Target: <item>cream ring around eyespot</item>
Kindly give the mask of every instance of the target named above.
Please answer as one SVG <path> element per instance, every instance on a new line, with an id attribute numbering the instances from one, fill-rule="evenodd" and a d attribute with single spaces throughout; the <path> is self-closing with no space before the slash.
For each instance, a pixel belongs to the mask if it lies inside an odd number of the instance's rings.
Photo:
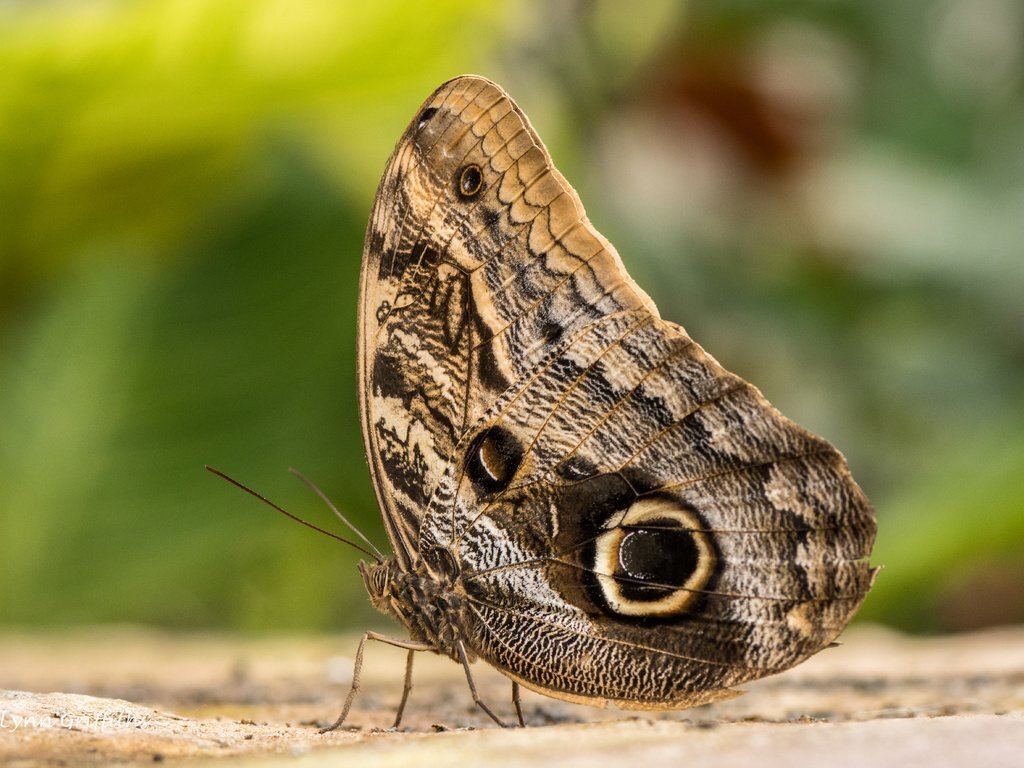
<path id="1" fill-rule="evenodd" d="M 710 537 L 699 518 L 692 512 L 669 498 L 657 497 L 637 500 L 621 517 L 616 517 L 605 523 L 608 529 L 597 538 L 595 547 L 594 570 L 602 597 L 611 611 L 619 615 L 636 618 L 649 617 L 667 617 L 684 612 L 700 595 L 700 590 L 707 585 L 713 575 L 717 560 Z M 687 578 L 662 597 L 652 600 L 631 598 L 624 593 L 624 584 L 620 581 L 622 568 L 620 560 L 622 544 L 630 532 L 644 529 L 644 524 L 662 523 L 653 530 L 664 530 L 666 521 L 675 525 L 677 531 L 687 535 L 696 552 L 695 566 Z M 659 582 L 653 581 L 650 586 L 657 588 Z M 635 582 L 643 587 L 643 579 Z"/>
<path id="2" fill-rule="evenodd" d="M 469 199 L 475 197 L 481 190 L 483 186 L 483 178 L 482 171 L 479 165 L 472 163 L 461 168 L 458 174 L 458 178 L 456 187 L 458 192 L 461 197 Z"/>

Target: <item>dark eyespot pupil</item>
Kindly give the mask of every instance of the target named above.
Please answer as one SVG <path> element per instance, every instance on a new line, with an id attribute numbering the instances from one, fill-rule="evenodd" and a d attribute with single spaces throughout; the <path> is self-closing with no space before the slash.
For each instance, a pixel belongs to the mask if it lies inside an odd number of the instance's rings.
<path id="1" fill-rule="evenodd" d="M 437 107 L 428 107 L 421 113 L 417 123 L 417 129 L 422 129 L 437 112 Z"/>
<path id="2" fill-rule="evenodd" d="M 654 528 L 637 528 L 626 533 L 620 542 L 618 555 L 620 570 L 618 574 L 623 597 L 634 600 L 657 600 L 673 589 L 683 586 L 698 567 L 699 551 L 689 531 L 676 527 Z"/>
<path id="3" fill-rule="evenodd" d="M 492 427 L 480 435 L 472 444 L 467 459 L 467 473 L 471 481 L 488 493 L 494 493 L 502 490 L 508 486 L 517 471 L 522 460 L 522 447 L 509 431 L 501 427 Z"/>
<path id="4" fill-rule="evenodd" d="M 457 181 L 457 191 L 462 197 L 469 198 L 474 196 L 481 190 L 483 182 L 482 173 L 480 167 L 474 164 L 463 167 L 459 173 Z"/>

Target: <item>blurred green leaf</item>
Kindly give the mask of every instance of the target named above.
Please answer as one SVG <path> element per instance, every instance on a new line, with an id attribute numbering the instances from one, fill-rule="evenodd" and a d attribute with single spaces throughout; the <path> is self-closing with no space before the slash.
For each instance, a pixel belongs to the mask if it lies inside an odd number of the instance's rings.
<path id="1" fill-rule="evenodd" d="M 85 0 L 0 4 L 0 622 L 52 624 L 128 620 L 173 626 L 330 627 L 371 621 L 352 550 L 293 525 L 202 469 L 212 463 L 315 523 L 336 525 L 322 505 L 284 470 L 295 465 L 316 481 L 383 548 L 387 548 L 367 475 L 355 409 L 355 290 L 366 218 L 385 159 L 421 100 L 442 81 L 465 71 L 487 75 L 510 87 L 642 288 L 728 367 L 753 381 L 783 412 L 837 443 L 877 507 L 881 526 L 874 562 L 884 566 L 862 616 L 926 632 L 1024 618 L 1011 596 L 991 589 L 984 615 L 963 598 L 992 573 L 1010 573 L 1024 551 L 1024 270 L 1019 269 L 1024 230 L 1024 14 L 1006 0 L 923 2 L 803 0 L 652 4 L 642 13 L 610 0 L 580 3 L 358 2 L 258 0 Z"/>

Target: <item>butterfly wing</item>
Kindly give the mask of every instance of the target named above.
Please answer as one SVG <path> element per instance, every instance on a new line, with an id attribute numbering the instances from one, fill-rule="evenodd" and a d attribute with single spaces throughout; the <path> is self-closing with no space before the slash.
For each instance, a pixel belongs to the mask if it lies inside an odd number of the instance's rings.
<path id="1" fill-rule="evenodd" d="M 726 696 L 734 685 L 792 666 L 832 642 L 860 604 L 873 579 L 866 561 L 874 535 L 873 513 L 836 449 L 785 419 L 751 386 L 725 371 L 678 328 L 641 313 L 625 313 L 596 320 L 515 386 L 483 417 L 444 476 L 423 527 L 423 549 L 448 549 L 459 563 L 474 648 L 489 661 L 529 687 L 572 700 L 652 708 L 690 706 Z"/>
<path id="2" fill-rule="evenodd" d="M 379 504 L 399 563 L 407 567 L 415 558 L 420 520 L 461 438 L 504 391 L 546 353 L 552 341 L 604 314 L 639 307 L 655 313 L 654 305 L 627 276 L 613 248 L 591 228 L 576 194 L 555 168 L 529 121 L 501 88 L 481 77 L 461 77 L 443 84 L 425 103 L 400 139 L 381 180 L 366 234 L 361 275 L 359 321 L 359 390 L 363 434 Z"/>
<path id="3" fill-rule="evenodd" d="M 360 353 L 364 434 L 381 505 L 398 558 L 406 564 L 447 551 L 458 572 L 465 640 L 475 652 L 530 688 L 571 700 L 642 707 L 687 706 L 730 695 L 730 686 L 791 666 L 831 642 L 863 599 L 873 575 L 866 562 L 874 536 L 874 514 L 836 449 L 782 417 L 752 386 L 724 370 L 678 326 L 661 320 L 653 304 L 627 275 L 614 249 L 591 225 L 576 194 L 557 170 L 527 119 L 498 85 L 468 76 L 445 84 L 429 98 L 399 143 L 383 178 L 368 231 L 361 290 Z"/>

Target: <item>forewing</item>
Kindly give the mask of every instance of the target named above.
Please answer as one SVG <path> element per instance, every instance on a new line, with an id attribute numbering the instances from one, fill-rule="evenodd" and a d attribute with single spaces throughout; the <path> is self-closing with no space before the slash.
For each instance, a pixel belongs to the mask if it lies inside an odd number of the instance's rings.
<path id="1" fill-rule="evenodd" d="M 590 225 L 575 193 L 556 169 L 527 119 L 500 87 L 480 77 L 460 77 L 441 86 L 423 105 L 398 143 L 383 175 L 367 230 L 362 264 L 359 316 L 359 389 L 363 433 L 377 496 L 397 559 L 407 567 L 415 557 L 420 521 L 444 471 L 465 434 L 510 385 L 533 367 L 560 338 L 604 315 L 627 309 L 654 311 L 652 303 L 625 274 L 614 250 Z"/>

